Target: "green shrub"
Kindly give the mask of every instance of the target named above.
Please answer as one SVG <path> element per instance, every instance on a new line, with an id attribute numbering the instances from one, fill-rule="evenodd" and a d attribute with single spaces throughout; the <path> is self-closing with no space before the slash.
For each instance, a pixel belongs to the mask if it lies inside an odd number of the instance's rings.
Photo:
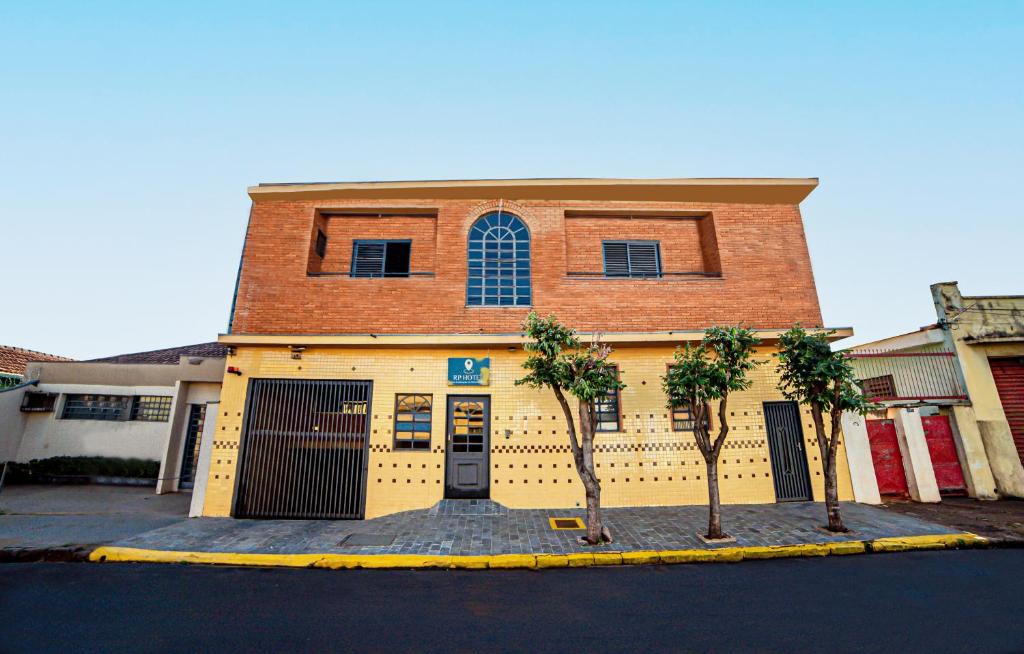
<path id="1" fill-rule="evenodd" d="M 95 457 L 80 457 L 60 456 L 44 459 L 38 459 L 25 463 L 9 463 L 7 473 L 7 481 L 14 483 L 25 483 L 48 477 L 75 476 L 85 477 L 102 476 L 154 479 L 158 477 L 160 464 L 158 461 L 133 458 Z"/>

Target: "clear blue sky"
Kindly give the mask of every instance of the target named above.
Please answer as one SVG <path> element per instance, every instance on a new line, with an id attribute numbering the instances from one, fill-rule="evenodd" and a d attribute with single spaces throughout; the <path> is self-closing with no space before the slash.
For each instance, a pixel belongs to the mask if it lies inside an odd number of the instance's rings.
<path id="1" fill-rule="evenodd" d="M 966 294 L 1024 294 L 1024 2 L 848 4 L 576 3 L 206 3 L 4 3 L 0 10 L 0 342 L 77 357 L 92 357 L 211 340 L 224 331 L 248 209 L 247 186 L 256 182 L 531 177 L 817 176 L 822 183 L 802 207 L 826 325 L 856 327 L 858 342 L 910 330 L 934 320 L 928 284 L 956 279 Z"/>

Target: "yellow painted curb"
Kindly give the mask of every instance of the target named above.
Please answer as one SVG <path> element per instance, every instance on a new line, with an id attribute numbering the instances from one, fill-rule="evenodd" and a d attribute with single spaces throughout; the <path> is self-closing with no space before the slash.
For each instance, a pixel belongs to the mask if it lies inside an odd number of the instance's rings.
<path id="1" fill-rule="evenodd" d="M 844 542 L 836 542 L 827 544 L 828 553 L 832 555 L 838 555 L 861 554 L 867 552 L 867 544 L 863 541 L 848 541 Z"/>
<path id="2" fill-rule="evenodd" d="M 531 554 L 508 554 L 506 555 L 494 555 L 479 557 L 486 560 L 489 568 L 496 569 L 504 569 L 533 568 L 537 568 L 536 556 Z"/>
<path id="3" fill-rule="evenodd" d="M 891 552 L 987 546 L 989 540 L 967 532 L 952 534 L 880 538 L 873 540 L 775 546 L 724 547 L 713 549 L 692 549 L 624 552 L 604 551 L 563 554 L 514 554 L 467 556 L 384 554 L 262 554 L 214 552 L 169 551 L 107 546 L 100 547 L 90 553 L 89 560 L 95 562 L 185 563 L 219 565 L 321 568 L 330 569 L 431 569 L 537 569 L 635 564 L 666 564 L 712 562 L 732 562 L 781 558 L 857 554 L 872 552 Z"/>
<path id="4" fill-rule="evenodd" d="M 621 553 L 623 564 L 632 565 L 657 564 L 662 563 L 660 555 L 657 551 L 631 551 Z"/>
<path id="5" fill-rule="evenodd" d="M 895 552 L 915 550 L 944 549 L 952 549 L 966 547 L 980 547 L 988 544 L 988 539 L 971 533 L 965 532 L 957 534 L 893 537 L 876 539 L 871 542 L 871 550 L 875 552 Z"/>

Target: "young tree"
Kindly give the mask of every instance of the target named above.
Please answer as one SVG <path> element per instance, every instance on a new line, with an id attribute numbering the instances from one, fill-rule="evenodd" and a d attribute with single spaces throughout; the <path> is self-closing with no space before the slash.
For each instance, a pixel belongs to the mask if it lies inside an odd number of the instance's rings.
<path id="1" fill-rule="evenodd" d="M 705 461 L 709 498 L 709 524 L 706 539 L 728 538 L 721 528 L 720 494 L 718 484 L 718 458 L 730 429 L 728 421 L 728 402 L 730 393 L 748 389 L 752 382 L 746 376 L 758 363 L 752 358 L 759 341 L 751 330 L 741 327 L 714 327 L 707 329 L 699 346 L 676 350 L 674 364 L 663 378 L 663 388 L 668 398 L 669 408 L 688 407 L 693 423 L 693 433 L 699 449 Z M 718 434 L 712 442 L 710 431 L 711 401 L 718 400 Z"/>
<path id="2" fill-rule="evenodd" d="M 828 530 L 835 532 L 848 531 L 842 521 L 838 500 L 836 466 L 837 445 L 841 429 L 841 417 L 844 411 L 851 411 L 864 415 L 875 407 L 863 397 L 852 367 L 843 352 L 833 352 L 828 339 L 829 332 L 808 333 L 798 325 L 780 336 L 780 350 L 776 355 L 779 361 L 780 380 L 779 387 L 785 397 L 810 407 L 824 469 L 825 501 L 828 517 Z M 830 429 L 826 434 L 825 414 L 829 415 Z"/>
<path id="3" fill-rule="evenodd" d="M 535 388 L 551 388 L 566 420 L 571 450 L 576 469 L 585 489 L 587 509 L 587 525 L 586 542 L 592 545 L 612 541 L 610 531 L 603 525 L 600 512 L 600 499 L 601 487 L 595 472 L 593 444 L 597 420 L 593 408 L 593 402 L 605 393 L 625 387 L 618 379 L 614 365 L 607 360 L 612 350 L 595 336 L 593 343 L 585 348 L 573 329 L 560 324 L 554 315 L 542 318 L 532 311 L 522 325 L 530 340 L 524 347 L 530 355 L 523 365 L 528 374 L 514 383 Z M 577 399 L 580 423 L 579 438 L 566 392 Z"/>

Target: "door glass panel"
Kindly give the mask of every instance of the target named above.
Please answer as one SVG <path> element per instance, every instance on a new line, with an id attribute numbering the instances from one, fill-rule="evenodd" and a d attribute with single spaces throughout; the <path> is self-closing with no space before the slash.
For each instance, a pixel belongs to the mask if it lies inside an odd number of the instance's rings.
<path id="1" fill-rule="evenodd" d="M 484 436 L 484 406 L 482 401 L 456 401 L 453 406 L 452 431 L 452 452 L 482 452 Z"/>

